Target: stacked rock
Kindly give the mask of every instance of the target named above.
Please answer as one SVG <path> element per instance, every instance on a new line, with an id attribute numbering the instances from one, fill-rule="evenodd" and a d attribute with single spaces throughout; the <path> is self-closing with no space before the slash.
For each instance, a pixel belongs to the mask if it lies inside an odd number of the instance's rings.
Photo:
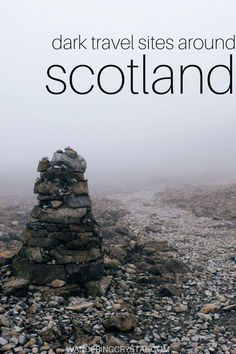
<path id="1" fill-rule="evenodd" d="M 103 272 L 102 241 L 99 232 L 99 228 L 91 211 L 91 202 L 89 197 L 87 180 L 84 179 L 84 173 L 86 169 L 86 162 L 83 157 L 79 156 L 76 151 L 68 147 L 64 151 L 58 150 L 54 155 L 51 161 L 44 157 L 39 163 L 38 168 L 38 172 L 40 172 L 40 178 L 36 180 L 34 188 L 34 193 L 38 194 L 38 205 L 34 207 L 31 213 L 31 219 L 22 235 L 23 245 L 20 251 L 13 261 L 13 266 L 19 276 L 26 278 L 33 284 L 42 285 L 49 284 L 53 281 L 58 280 L 63 281 L 60 283 L 77 283 L 81 285 L 87 281 L 101 279 Z"/>

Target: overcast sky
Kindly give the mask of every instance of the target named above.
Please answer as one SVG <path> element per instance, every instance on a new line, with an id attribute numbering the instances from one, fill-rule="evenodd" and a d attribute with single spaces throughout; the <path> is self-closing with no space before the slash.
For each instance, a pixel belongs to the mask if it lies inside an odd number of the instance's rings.
<path id="1" fill-rule="evenodd" d="M 70 145 L 85 157 L 88 162 L 87 176 L 91 178 L 94 184 L 113 179 L 122 179 L 126 176 L 134 175 L 140 180 L 152 174 L 167 175 L 185 175 L 214 174 L 235 175 L 236 169 L 235 157 L 236 153 L 236 91 L 233 95 L 217 96 L 207 92 L 203 95 L 198 94 L 193 79 L 187 82 L 187 92 L 183 95 L 178 94 L 161 96 L 153 95 L 130 95 L 126 89 L 118 95 L 108 96 L 101 93 L 96 89 L 92 94 L 82 96 L 76 95 L 69 89 L 65 94 L 56 96 L 48 94 L 44 86 L 50 82 L 46 74 L 48 67 L 53 64 L 63 65 L 68 71 L 78 64 L 88 64 L 96 70 L 105 65 L 113 63 L 124 68 L 129 64 L 131 58 L 141 65 L 142 54 L 147 54 L 149 68 L 165 63 L 172 66 L 177 77 L 179 65 L 198 64 L 206 71 L 216 64 L 229 64 L 229 51 L 166 51 L 140 52 L 136 50 L 102 52 L 86 51 L 54 51 L 51 46 L 51 40 L 61 34 L 65 37 L 91 36 L 104 37 L 128 37 L 133 33 L 136 38 L 149 35 L 162 38 L 199 37 L 230 37 L 235 33 L 236 2 L 232 0 L 165 1 L 155 0 L 122 0 L 118 1 L 110 0 L 91 1 L 73 0 L 68 1 L 56 0 L 26 0 L 16 1 L 7 0 L 0 3 L 0 43 L 1 47 L 0 66 L 1 83 L 0 88 L 0 141 L 1 157 L 0 163 L 1 175 L 19 173 L 28 177 L 35 173 L 37 162 L 43 156 L 51 156 L 55 150 Z M 219 76 L 220 84 L 224 85 L 225 75 Z M 114 76 L 107 74 L 106 78 L 114 82 Z M 175 91 L 179 90 L 177 78 Z"/>

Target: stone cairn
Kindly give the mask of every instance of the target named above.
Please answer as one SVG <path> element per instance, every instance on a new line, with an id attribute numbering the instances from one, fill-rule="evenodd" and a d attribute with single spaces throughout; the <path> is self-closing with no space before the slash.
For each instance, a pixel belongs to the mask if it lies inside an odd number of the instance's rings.
<path id="1" fill-rule="evenodd" d="M 13 261 L 13 266 L 18 276 L 28 279 L 30 283 L 37 285 L 45 285 L 58 283 L 62 285 L 66 284 L 75 283 L 83 286 L 87 281 L 98 280 L 103 276 L 103 269 L 102 241 L 99 232 L 99 228 L 95 220 L 91 211 L 91 202 L 89 197 L 87 180 L 84 179 L 84 173 L 86 169 L 86 162 L 83 157 L 79 156 L 76 151 L 68 147 L 55 153 L 51 161 L 44 157 L 39 163 L 38 168 L 41 177 L 36 180 L 34 188 L 34 193 L 38 194 L 38 205 L 34 207 L 31 213 L 31 218 L 22 234 L 23 246 Z"/>

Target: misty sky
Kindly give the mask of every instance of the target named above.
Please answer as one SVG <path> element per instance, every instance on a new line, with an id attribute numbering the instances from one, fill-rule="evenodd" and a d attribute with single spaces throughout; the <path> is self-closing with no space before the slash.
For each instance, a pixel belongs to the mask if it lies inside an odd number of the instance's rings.
<path id="1" fill-rule="evenodd" d="M 62 1 L 58 0 L 29 0 L 13 1 L 9 0 L 0 2 L 0 37 L 1 41 L 0 72 L 0 122 L 1 175 L 19 173 L 26 176 L 34 174 L 38 160 L 45 155 L 51 157 L 55 150 L 70 145 L 85 157 L 88 162 L 87 175 L 94 181 L 108 181 L 112 178 L 123 179 L 127 176 L 135 175 L 140 180 L 152 174 L 163 175 L 195 175 L 217 173 L 225 175 L 235 175 L 236 169 L 235 159 L 236 153 L 236 92 L 232 95 L 216 96 L 207 92 L 203 95 L 197 94 L 197 89 L 188 82 L 188 92 L 183 95 L 132 95 L 125 91 L 118 95 L 108 96 L 95 91 L 91 94 L 83 96 L 76 95 L 69 90 L 63 95 L 53 96 L 46 91 L 45 86 L 49 81 L 46 75 L 47 68 L 53 64 L 60 64 L 70 69 L 79 64 L 86 63 L 96 68 L 112 63 L 125 67 L 132 58 L 140 64 L 142 53 L 138 51 L 83 52 L 77 51 L 59 52 L 51 49 L 51 40 L 61 34 L 67 37 L 78 37 L 78 35 L 104 37 L 147 36 L 180 38 L 178 37 L 230 37 L 235 33 L 236 4 L 234 0 L 163 1 L 155 0 L 118 0 L 83 1 L 79 0 Z M 184 53 L 163 51 L 146 52 L 150 67 L 166 63 L 172 66 L 177 74 L 180 64 L 196 63 L 206 69 L 219 63 L 229 64 L 229 51 L 208 51 L 198 52 L 193 50 Z M 223 75 L 219 78 L 223 83 Z"/>

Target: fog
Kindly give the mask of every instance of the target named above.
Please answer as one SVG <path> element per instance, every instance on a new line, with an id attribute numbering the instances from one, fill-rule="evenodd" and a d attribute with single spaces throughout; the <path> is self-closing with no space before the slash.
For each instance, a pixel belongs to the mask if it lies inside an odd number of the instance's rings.
<path id="1" fill-rule="evenodd" d="M 53 151 L 70 145 L 86 158 L 88 165 L 86 175 L 94 189 L 110 187 L 127 187 L 135 184 L 148 187 L 152 182 L 198 180 L 234 179 L 236 175 L 235 157 L 236 153 L 235 135 L 236 129 L 235 106 L 235 94 L 218 96 L 207 91 L 202 95 L 198 94 L 198 86 L 191 77 L 186 83 L 186 92 L 182 95 L 177 93 L 160 96 L 154 94 L 144 95 L 131 95 L 127 89 L 116 95 L 105 95 L 96 90 L 87 95 L 77 95 L 70 90 L 61 95 L 50 95 L 44 87 L 49 83 L 47 68 L 53 64 L 64 65 L 68 70 L 80 64 L 87 64 L 97 69 L 110 63 L 126 67 L 132 58 L 141 65 L 142 52 L 136 50 L 86 51 L 54 51 L 51 46 L 52 40 L 61 34 L 66 37 L 91 36 L 116 38 L 130 36 L 142 37 L 147 35 L 166 38 L 195 37 L 211 38 L 232 36 L 235 26 L 236 4 L 234 0 L 227 0 L 223 5 L 221 0 L 176 1 L 142 0 L 121 1 L 102 0 L 98 2 L 75 0 L 68 1 L 54 0 L 48 1 L 44 0 L 32 1 L 28 0 L 10 1 L 0 3 L 0 36 L 1 40 L 0 75 L 1 79 L 0 94 L 1 98 L 0 111 L 1 128 L 0 133 L 1 164 L 0 181 L 2 188 L 24 187 L 31 190 L 36 173 L 37 161 L 44 156 L 52 157 Z M 161 64 L 171 64 L 176 74 L 180 65 L 199 64 L 205 71 L 218 64 L 229 65 L 229 51 L 163 51 L 146 52 L 150 69 Z M 224 85 L 224 75 L 222 72 L 218 78 L 218 84 Z M 107 77 L 110 86 L 115 76 Z M 176 85 L 178 92 L 178 77 Z"/>

